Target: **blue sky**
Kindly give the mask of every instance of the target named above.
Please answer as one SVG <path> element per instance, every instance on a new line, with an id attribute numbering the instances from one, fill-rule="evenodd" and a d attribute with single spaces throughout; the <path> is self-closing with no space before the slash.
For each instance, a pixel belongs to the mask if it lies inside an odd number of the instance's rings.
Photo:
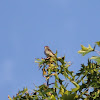
<path id="1" fill-rule="evenodd" d="M 44 83 L 45 83 L 45 81 L 40 70 L 38 68 L 38 64 L 34 64 L 35 58 L 40 58 L 45 57 L 44 52 L 44 46 L 49 46 L 54 53 L 57 49 L 58 51 L 58 56 L 62 56 L 65 55 L 66 57 L 66 61 L 70 61 L 74 64 L 69 68 L 72 70 L 76 72 L 80 68 L 80 64 L 85 62 L 86 64 L 88 58 L 91 57 L 91 54 L 87 55 L 88 56 L 83 57 L 76 52 L 81 49 L 80 46 L 82 44 L 86 46 L 90 45 L 94 46 L 94 42 L 99 41 L 100 39 L 100 1 L 98 0 L 97 1 L 91 0 L 83 0 L 85 1 L 79 0 L 1 0 L 0 3 L 0 57 L 0 100 L 7 100 L 8 95 L 12 96 L 11 97 L 17 93 L 19 88 L 20 90 L 24 88 L 23 87 L 27 86 L 30 90 L 34 88 L 33 82 L 36 85 L 40 85 Z"/>

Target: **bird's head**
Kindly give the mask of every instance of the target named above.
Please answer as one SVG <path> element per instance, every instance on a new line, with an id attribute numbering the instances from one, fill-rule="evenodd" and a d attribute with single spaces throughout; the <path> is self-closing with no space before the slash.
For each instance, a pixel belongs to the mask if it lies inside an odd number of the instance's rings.
<path id="1" fill-rule="evenodd" d="M 47 49 L 50 47 L 46 46 L 43 48 Z"/>

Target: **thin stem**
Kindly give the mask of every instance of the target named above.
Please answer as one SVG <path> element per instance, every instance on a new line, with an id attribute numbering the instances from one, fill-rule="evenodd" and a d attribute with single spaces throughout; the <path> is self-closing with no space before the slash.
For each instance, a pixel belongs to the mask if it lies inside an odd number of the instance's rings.
<path id="1" fill-rule="evenodd" d="M 96 50 L 94 51 L 100 55 L 100 51 Z"/>
<path id="2" fill-rule="evenodd" d="M 47 85 L 49 88 L 49 79 L 47 79 Z"/>

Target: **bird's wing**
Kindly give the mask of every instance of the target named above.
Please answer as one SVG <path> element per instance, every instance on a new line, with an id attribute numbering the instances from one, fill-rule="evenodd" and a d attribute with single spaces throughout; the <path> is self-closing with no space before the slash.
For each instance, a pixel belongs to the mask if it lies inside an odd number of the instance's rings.
<path id="1" fill-rule="evenodd" d="M 49 48 L 48 51 L 50 51 L 54 56 L 54 54 Z"/>

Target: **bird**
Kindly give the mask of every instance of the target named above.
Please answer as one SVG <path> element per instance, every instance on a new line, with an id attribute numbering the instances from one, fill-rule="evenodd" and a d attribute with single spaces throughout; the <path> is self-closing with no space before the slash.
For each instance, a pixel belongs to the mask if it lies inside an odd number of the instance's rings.
<path id="1" fill-rule="evenodd" d="M 44 49 L 44 54 L 48 57 L 54 57 L 56 55 L 50 50 L 49 46 L 46 46 L 44 47 L 45 51 Z"/>
<path id="2" fill-rule="evenodd" d="M 55 54 L 50 50 L 49 46 L 45 46 L 44 49 L 44 54 L 45 54 L 47 58 L 45 59 L 48 59 L 50 57 L 55 57 Z M 47 79 L 47 86 L 49 86 L 49 79 Z"/>

